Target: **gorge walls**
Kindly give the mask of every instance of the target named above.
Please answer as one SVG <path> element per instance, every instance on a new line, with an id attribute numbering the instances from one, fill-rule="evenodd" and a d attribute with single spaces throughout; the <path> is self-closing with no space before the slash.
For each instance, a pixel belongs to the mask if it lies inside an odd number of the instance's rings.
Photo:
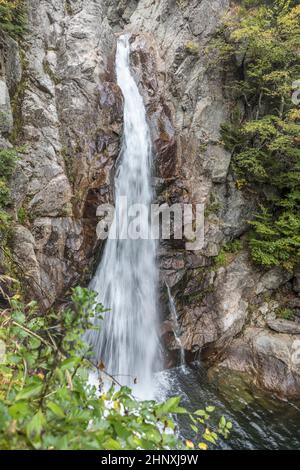
<path id="1" fill-rule="evenodd" d="M 117 33 L 131 31 L 132 69 L 146 105 L 156 156 L 154 181 L 158 203 L 205 203 L 205 245 L 200 252 L 186 252 L 183 240 L 165 240 L 160 244 L 161 308 L 161 334 L 169 352 L 166 365 L 173 365 L 178 345 L 174 337 L 165 284 L 169 285 L 175 299 L 182 333 L 181 340 L 189 358 L 201 357 L 208 363 L 250 373 L 256 383 L 282 396 L 300 396 L 300 352 L 299 323 L 276 319 L 277 308 L 300 309 L 299 278 L 276 268 L 267 271 L 254 266 L 249 258 L 244 238 L 257 203 L 254 196 L 239 189 L 231 167 L 231 155 L 223 148 L 219 126 L 227 120 L 234 104 L 225 87 L 235 79 L 234 72 L 226 73 L 212 62 L 213 52 L 208 49 L 213 34 L 231 6 L 228 0 L 139 0 L 124 1 L 110 0 L 60 0 L 40 1 L 30 0 L 29 5 L 29 30 L 19 51 L 16 43 L 5 35 L 0 37 L 2 61 L 1 89 L 7 120 L 2 126 L 1 146 L 22 146 L 18 168 L 12 183 L 14 226 L 11 252 L 26 275 L 26 286 L 47 308 L 63 297 L 69 287 L 89 280 L 101 248 L 96 239 L 96 207 L 101 203 L 113 200 L 112 181 L 122 136 L 122 96 L 116 84 L 114 61 Z"/>
<path id="2" fill-rule="evenodd" d="M 227 121 L 234 105 L 225 87 L 235 79 L 233 67 L 231 75 L 212 63 L 214 51 L 209 50 L 211 39 L 224 15 L 231 9 L 228 1 L 209 2 L 142 1 L 121 3 L 111 2 L 108 17 L 116 32 L 121 26 L 132 33 L 132 64 L 146 103 L 156 151 L 155 181 L 158 201 L 171 203 L 205 203 L 205 246 L 200 252 L 188 252 L 181 241 L 162 241 L 160 247 L 162 317 L 166 317 L 162 327 L 162 335 L 170 350 L 179 352 L 169 311 L 165 283 L 169 285 L 175 298 L 182 332 L 181 341 L 189 357 L 201 357 L 210 364 L 217 363 L 222 366 L 250 373 L 255 383 L 284 396 L 299 396 L 299 323 L 276 319 L 276 310 L 281 307 L 299 309 L 300 303 L 297 294 L 297 278 L 277 268 L 266 271 L 253 266 L 243 239 L 257 204 L 253 194 L 240 191 L 231 168 L 231 155 L 224 149 L 220 134 L 220 125 Z M 171 354 L 169 365 L 175 362 Z"/>
<path id="3" fill-rule="evenodd" d="M 13 71 L 17 85 L 12 93 L 12 106 L 15 112 L 13 128 L 14 145 L 23 147 L 12 190 L 16 223 L 13 239 L 13 251 L 26 277 L 27 285 L 47 308 L 63 295 L 68 287 L 89 275 L 92 261 L 95 254 L 96 232 L 96 209 L 99 203 L 112 200 L 111 187 L 111 170 L 118 155 L 122 122 L 122 96 L 115 82 L 114 67 L 115 38 L 103 13 L 101 2 L 82 1 L 69 2 L 53 1 L 28 1 L 28 32 L 22 44 L 21 59 L 16 58 L 17 64 Z M 8 61 L 13 59 L 9 53 L 6 60 L 6 68 L 12 68 Z M 21 225 L 18 216 L 21 209 L 25 219 Z"/>

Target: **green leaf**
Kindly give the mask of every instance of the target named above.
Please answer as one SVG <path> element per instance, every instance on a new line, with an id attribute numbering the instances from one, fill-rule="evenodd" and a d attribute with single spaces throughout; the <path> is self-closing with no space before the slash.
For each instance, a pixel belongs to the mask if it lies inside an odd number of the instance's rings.
<path id="1" fill-rule="evenodd" d="M 151 441 L 157 444 L 161 441 L 161 434 L 158 430 L 153 427 L 151 430 L 146 433 L 146 438 Z"/>
<path id="2" fill-rule="evenodd" d="M 76 356 L 67 359 L 62 362 L 60 366 L 61 370 L 66 370 L 71 369 L 75 367 L 80 363 L 81 360 L 82 359 Z"/>
<path id="3" fill-rule="evenodd" d="M 0 401 L 0 430 L 2 431 L 6 428 L 8 421 L 9 423 L 10 418 L 7 407 Z"/>
<path id="4" fill-rule="evenodd" d="M 186 410 L 183 408 L 178 406 L 181 400 L 181 397 L 172 397 L 169 399 L 164 403 L 158 406 L 156 409 L 157 416 L 162 416 L 171 413 L 186 413 Z"/>
<path id="5" fill-rule="evenodd" d="M 209 430 L 206 429 L 205 433 L 203 434 L 203 438 L 207 441 L 213 444 L 217 443 L 216 442 L 216 438 L 215 440 L 214 434 L 210 433 Z"/>
<path id="6" fill-rule="evenodd" d="M 68 450 L 69 446 L 68 439 L 66 435 L 64 436 L 63 436 L 57 441 L 55 449 L 56 448 L 58 450 Z"/>
<path id="7" fill-rule="evenodd" d="M 226 426 L 226 420 L 224 416 L 223 415 L 220 419 L 219 426 L 222 428 Z"/>
<path id="8" fill-rule="evenodd" d="M 30 341 L 30 347 L 33 349 L 38 349 L 40 347 L 41 343 L 41 341 L 39 339 L 35 338 L 31 338 Z"/>
<path id="9" fill-rule="evenodd" d="M 206 411 L 209 413 L 211 413 L 215 411 L 215 407 L 213 406 L 208 406 L 207 408 L 206 406 Z"/>
<path id="10" fill-rule="evenodd" d="M 65 418 L 65 414 L 63 410 L 60 406 L 53 402 L 49 402 L 48 401 L 47 406 L 52 412 L 53 413 L 57 416 L 61 418 Z"/>
<path id="11" fill-rule="evenodd" d="M 32 440 L 35 440 L 40 437 L 40 435 L 46 422 L 45 418 L 41 410 L 39 410 L 33 417 L 26 427 L 26 433 L 28 438 Z"/>
<path id="12" fill-rule="evenodd" d="M 122 448 L 121 444 L 119 442 L 112 438 L 108 438 L 103 444 L 103 448 L 106 450 L 121 450 Z"/>
<path id="13" fill-rule="evenodd" d="M 192 424 L 190 425 L 192 430 L 196 433 L 198 433 L 198 428 L 194 425 Z"/>
<path id="14" fill-rule="evenodd" d="M 24 388 L 18 393 L 16 397 L 16 401 L 29 399 L 30 398 L 34 396 L 37 396 L 41 391 L 43 387 L 43 383 L 35 383 L 33 384 L 28 386 Z"/>
<path id="15" fill-rule="evenodd" d="M 17 419 L 28 416 L 29 410 L 29 408 L 28 403 L 24 402 L 20 402 L 10 406 L 9 410 L 8 410 L 11 417 L 15 419 Z"/>

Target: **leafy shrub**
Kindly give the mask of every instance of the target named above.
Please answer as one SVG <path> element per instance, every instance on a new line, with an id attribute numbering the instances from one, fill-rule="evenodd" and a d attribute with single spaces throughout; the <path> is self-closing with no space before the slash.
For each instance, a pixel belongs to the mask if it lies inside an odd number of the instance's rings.
<path id="1" fill-rule="evenodd" d="M 28 219 L 28 215 L 27 211 L 25 207 L 20 207 L 17 213 L 18 221 L 20 224 L 24 224 Z"/>
<path id="2" fill-rule="evenodd" d="M 237 240 L 234 240 L 225 244 L 223 248 L 225 252 L 230 253 L 236 253 L 240 251 L 242 249 L 243 245 L 241 241 L 242 240 L 235 239 Z"/>
<path id="3" fill-rule="evenodd" d="M 234 240 L 225 244 L 224 244 L 219 253 L 216 257 L 213 258 L 213 265 L 217 268 L 221 267 L 226 266 L 226 265 L 230 259 L 230 254 L 232 254 L 236 253 L 242 249 L 243 247 L 242 242 L 239 240 Z"/>
<path id="4" fill-rule="evenodd" d="M 287 271 L 292 271 L 294 266 L 299 262 L 300 256 L 300 218 L 299 214 L 288 211 L 283 212 L 275 219 L 268 209 L 262 208 L 261 214 L 257 215 L 255 220 L 250 223 L 256 230 L 250 236 L 250 245 L 252 257 L 255 262 L 268 267 L 275 266 L 283 266 Z"/>
<path id="5" fill-rule="evenodd" d="M 17 39 L 21 37 L 24 33 L 26 29 L 26 23 L 25 4 L 24 0 L 0 0 L 0 28 L 9 34 L 13 37 Z"/>
<path id="6" fill-rule="evenodd" d="M 206 206 L 204 215 L 207 217 L 212 214 L 216 214 L 221 210 L 222 206 L 222 204 L 218 198 L 214 193 L 211 193 L 210 195 L 209 204 Z"/>
<path id="7" fill-rule="evenodd" d="M 6 230 L 9 217 L 5 212 L 5 207 L 9 204 L 10 200 L 10 194 L 9 181 L 15 169 L 16 165 L 17 157 L 17 153 L 16 149 L 0 149 L 0 176 L 1 174 L 0 183 L 0 209 L 1 213 L 0 218 L 0 231 Z"/>
<path id="8" fill-rule="evenodd" d="M 0 236 L 1 244 L 3 244 L 3 239 L 2 241 L 1 233 L 6 232 L 9 230 L 11 218 L 7 212 L 0 208 Z"/>
<path id="9" fill-rule="evenodd" d="M 0 174 L 2 178 L 4 178 L 9 179 L 12 175 L 15 169 L 17 160 L 17 150 L 15 149 L 1 149 L 0 152 Z"/>
<path id="10" fill-rule="evenodd" d="M 295 315 L 295 311 L 293 309 L 287 308 L 280 308 L 276 310 L 276 316 L 279 318 L 287 320 L 293 320 Z"/>
<path id="11" fill-rule="evenodd" d="M 216 37 L 215 44 L 220 50 L 220 59 L 226 68 L 230 68 L 234 62 L 242 79 L 234 81 L 230 88 L 234 99 L 243 101 L 245 112 L 241 112 L 239 106 L 233 110 L 231 122 L 222 125 L 222 136 L 225 147 L 233 153 L 233 169 L 236 175 L 239 189 L 247 188 L 256 193 L 261 202 L 261 208 L 255 219 L 251 224 L 252 232 L 250 239 L 250 247 L 253 260 L 264 266 L 280 266 L 291 271 L 300 260 L 300 114 L 296 104 L 291 101 L 292 85 L 300 76 L 299 50 L 300 46 L 300 6 L 297 2 L 278 0 L 268 2 L 258 1 L 243 1 L 243 6 L 237 7 L 235 16 L 224 23 Z"/>
<path id="12" fill-rule="evenodd" d="M 94 387 L 87 385 L 88 374 L 92 363 L 88 348 L 82 338 L 82 332 L 91 327 L 91 314 L 99 318 L 104 309 L 95 303 L 96 294 L 86 289 L 75 288 L 72 295 L 73 306 L 65 309 L 62 313 L 50 312 L 46 315 L 41 315 L 35 302 L 24 306 L 17 295 L 10 300 L 11 308 L 0 315 L 0 338 L 6 345 L 6 358 L 0 365 L 0 449 L 98 449 L 116 450 L 121 449 L 173 449 L 194 448 L 192 441 L 181 441 L 176 434 L 172 414 L 187 414 L 191 420 L 191 425 L 200 449 L 206 449 L 208 444 L 216 444 L 219 434 L 227 437 L 232 426 L 223 416 L 213 429 L 208 423 L 214 410 L 213 406 L 190 414 L 180 406 L 180 397 L 174 397 L 162 403 L 151 401 L 137 401 L 126 386 L 117 389 L 113 386 L 106 392 L 102 389 L 100 375 L 104 373 L 102 364 L 93 366 L 94 370 L 99 376 L 98 390 Z M 115 378 L 108 376 L 113 384 Z"/>
<path id="13" fill-rule="evenodd" d="M 217 256 L 213 258 L 213 262 L 215 267 L 218 268 L 226 265 L 227 261 L 227 256 L 223 248 L 222 248 Z"/>
<path id="14" fill-rule="evenodd" d="M 10 192 L 10 190 L 8 186 L 7 185 L 6 181 L 5 181 L 2 179 L 0 179 L 0 208 L 3 207 L 7 206 L 9 202 Z"/>

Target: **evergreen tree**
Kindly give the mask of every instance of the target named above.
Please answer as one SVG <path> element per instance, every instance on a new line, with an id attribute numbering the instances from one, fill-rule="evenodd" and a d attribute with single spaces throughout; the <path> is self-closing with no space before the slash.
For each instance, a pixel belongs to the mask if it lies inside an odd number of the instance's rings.
<path id="1" fill-rule="evenodd" d="M 221 126 L 225 147 L 233 152 L 233 166 L 237 179 L 256 192 L 261 204 L 261 209 L 255 220 L 250 223 L 253 229 L 250 238 L 250 248 L 254 261 L 265 266 L 281 266 L 291 271 L 300 260 L 300 104 L 298 103 L 297 82 L 300 78 L 300 5 L 292 1 L 276 0 L 272 2 L 260 1 L 245 1 L 242 6 L 236 8 L 234 15 L 225 21 L 224 26 L 218 33 L 214 45 L 219 48 L 221 59 L 225 67 L 231 67 L 235 62 L 240 79 L 232 83 L 230 87 L 235 99 L 243 102 L 243 113 L 238 106 L 232 113 L 231 121 Z"/>

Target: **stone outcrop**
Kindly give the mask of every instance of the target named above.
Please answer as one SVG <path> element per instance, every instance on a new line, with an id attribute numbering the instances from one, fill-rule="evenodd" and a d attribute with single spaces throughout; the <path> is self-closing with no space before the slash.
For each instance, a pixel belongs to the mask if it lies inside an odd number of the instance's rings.
<path id="1" fill-rule="evenodd" d="M 16 89 L 21 80 L 22 70 L 18 44 L 4 32 L 0 31 L 0 129 L 1 143 L 0 141 L 1 148 L 6 148 L 11 146 L 6 139 L 13 129 L 13 123 L 14 125 L 11 97 L 16 91 Z"/>
<path id="2" fill-rule="evenodd" d="M 292 397 L 299 398 L 300 374 L 300 338 L 294 335 L 282 334 L 274 334 L 262 328 L 255 328 L 251 327 L 246 329 L 242 338 L 234 340 L 228 348 L 226 359 L 220 365 L 228 368 L 249 373 L 258 386 L 262 386 L 268 390 L 274 392 L 281 397 Z"/>
<path id="3" fill-rule="evenodd" d="M 102 2 L 53 0 L 49 1 L 30 0 L 28 4 L 28 32 L 22 44 L 22 71 L 16 43 L 6 37 L 1 39 L 2 78 L 0 82 L 1 112 L 5 112 L 6 124 L 2 131 L 7 134 L 12 130 L 13 123 L 8 88 L 15 103 L 14 146 L 22 146 L 22 155 L 12 185 L 12 195 L 17 223 L 20 209 L 27 215 L 22 227 L 18 225 L 15 231 L 13 244 L 16 260 L 22 272 L 26 273 L 26 283 L 46 308 L 61 297 L 69 287 L 89 276 L 97 245 L 96 234 L 96 209 L 98 204 L 112 200 L 111 181 L 115 161 L 118 156 L 122 126 L 122 96 L 115 83 L 114 66 L 115 37 L 104 16 Z"/>
<path id="4" fill-rule="evenodd" d="M 8 89 L 5 81 L 4 80 L 0 80 L 0 120 L 1 118 L 0 125 L 2 133 L 7 134 L 8 134 L 12 131 L 13 125 L 13 118 L 12 111 L 10 103 L 10 99 Z"/>
<path id="5" fill-rule="evenodd" d="M 300 323 L 297 323 L 293 321 L 278 319 L 274 318 L 276 319 L 269 319 L 267 322 L 268 327 L 272 330 L 279 333 L 284 333 L 294 335 L 299 335 L 300 333 Z"/>

